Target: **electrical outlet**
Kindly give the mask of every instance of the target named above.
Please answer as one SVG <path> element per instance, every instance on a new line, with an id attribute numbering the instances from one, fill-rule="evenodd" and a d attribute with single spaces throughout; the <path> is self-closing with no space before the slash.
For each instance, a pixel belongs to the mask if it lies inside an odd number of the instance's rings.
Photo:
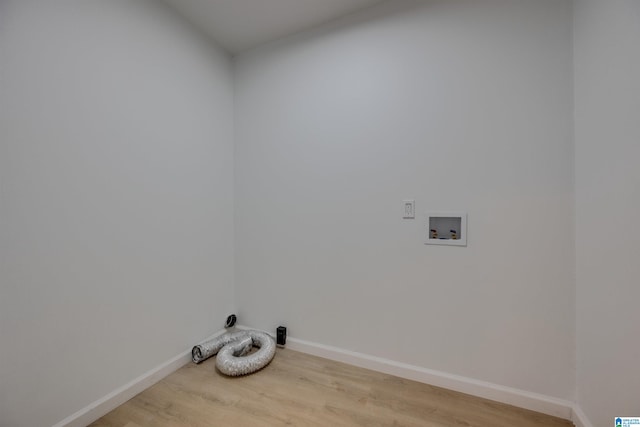
<path id="1" fill-rule="evenodd" d="M 403 218 L 406 219 L 415 219 L 415 200 L 403 200 Z"/>

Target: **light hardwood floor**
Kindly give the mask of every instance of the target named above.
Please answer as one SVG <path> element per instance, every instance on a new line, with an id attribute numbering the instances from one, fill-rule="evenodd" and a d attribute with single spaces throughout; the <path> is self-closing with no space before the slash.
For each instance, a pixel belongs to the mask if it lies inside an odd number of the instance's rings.
<path id="1" fill-rule="evenodd" d="M 435 427 L 469 426 L 478 427 L 565 427 L 574 426 L 570 422 L 530 411 L 420 383 L 284 349 L 278 349 L 274 361 L 261 371 L 245 377 L 229 378 L 216 371 L 214 358 L 199 365 L 189 364 L 143 392 L 94 423 L 93 427 L 109 427 L 258 426 L 412 426 Z"/>

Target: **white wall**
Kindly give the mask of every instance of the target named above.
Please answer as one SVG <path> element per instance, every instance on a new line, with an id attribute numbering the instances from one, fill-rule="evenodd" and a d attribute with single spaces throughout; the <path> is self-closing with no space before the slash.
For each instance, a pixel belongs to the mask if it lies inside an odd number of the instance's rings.
<path id="1" fill-rule="evenodd" d="M 640 322 L 638 318 L 640 256 L 640 169 L 637 164 L 640 157 L 640 3 L 636 0 L 575 0 L 575 93 L 576 115 L 575 125 L 576 155 L 577 286 L 578 402 L 596 427 L 611 425 L 614 416 L 640 416 Z"/>
<path id="2" fill-rule="evenodd" d="M 233 262 L 233 96 L 231 63 L 225 54 L 211 46 L 157 1 L 50 1 L 1 0 L 0 9 L 0 425 L 38 427 L 53 424 L 186 349 L 219 328 L 221 320 L 232 308 Z"/>
<path id="3" fill-rule="evenodd" d="M 575 397 L 575 336 L 572 115 L 571 1 L 436 0 L 390 2 L 312 32 L 287 39 L 236 58 L 236 292 L 240 318 L 250 326 L 272 330 L 279 324 L 286 324 L 294 337 L 567 399 Z M 418 213 L 430 210 L 463 210 L 469 213 L 468 248 L 423 246 L 426 230 L 423 219 L 402 220 L 402 199 L 415 197 Z"/>
<path id="4" fill-rule="evenodd" d="M 575 0 L 574 9 L 575 99 L 572 95 L 571 4 L 567 1 L 398 0 L 238 57 L 236 62 L 237 301 L 244 324 L 269 330 L 282 323 L 300 338 L 559 397 L 574 399 L 574 315 L 577 311 L 578 402 L 594 425 L 608 425 L 613 416 L 640 414 L 638 323 L 633 314 L 638 295 L 637 276 L 639 157 L 640 6 L 633 0 Z M 183 350 L 216 329 L 220 319 L 233 308 L 233 126 L 232 71 L 227 57 L 155 1 L 0 1 L 0 426 L 42 426 L 51 425 Z M 452 209 L 469 211 L 469 247 L 422 246 L 424 222 L 401 220 L 401 200 L 415 197 L 418 211 Z M 575 130 L 575 153 L 577 310 L 574 301 L 572 130 Z"/>

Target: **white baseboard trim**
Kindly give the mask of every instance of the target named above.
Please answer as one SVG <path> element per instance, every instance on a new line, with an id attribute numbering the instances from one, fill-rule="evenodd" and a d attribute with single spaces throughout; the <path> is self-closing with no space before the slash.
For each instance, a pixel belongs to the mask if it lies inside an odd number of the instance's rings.
<path id="1" fill-rule="evenodd" d="M 190 348 L 117 389 L 57 423 L 52 427 L 85 427 L 108 413 L 143 391 L 190 362 L 191 360 L 191 348 Z M 226 330 L 221 330 L 211 336 L 204 341 L 214 338 L 224 333 Z"/>
<path id="2" fill-rule="evenodd" d="M 573 408 L 572 413 L 571 421 L 575 424 L 576 427 L 593 427 L 593 424 L 589 420 L 586 415 L 578 404 L 574 404 Z"/>
<path id="3" fill-rule="evenodd" d="M 593 427 L 579 405 L 569 401 L 456 375 L 407 364 L 325 345 L 287 337 L 287 348 L 293 350 L 416 381 L 476 396 L 570 420 L 578 427 Z M 156 367 L 57 423 L 52 427 L 85 427 L 185 365 L 191 361 L 191 348 Z M 228 331 L 220 330 L 203 341 L 217 337 Z M 237 329 L 242 330 L 255 329 L 239 325 Z"/>
<path id="4" fill-rule="evenodd" d="M 570 401 L 465 377 L 407 364 L 325 345 L 302 340 L 287 336 L 287 348 L 309 354 L 400 377 L 464 393 L 558 417 L 569 420 L 573 420 L 574 412 L 574 403 Z M 238 325 L 237 330 L 255 329 Z M 578 427 L 592 427 L 589 423 Z"/>

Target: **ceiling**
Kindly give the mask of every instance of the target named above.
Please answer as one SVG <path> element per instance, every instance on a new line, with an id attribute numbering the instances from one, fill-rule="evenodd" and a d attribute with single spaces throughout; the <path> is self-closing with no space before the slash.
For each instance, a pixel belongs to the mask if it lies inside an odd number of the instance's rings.
<path id="1" fill-rule="evenodd" d="M 236 54 L 263 44 L 313 27 L 380 2 L 383 0 L 165 0 L 197 27 L 213 38 L 221 46 L 232 54 Z"/>

